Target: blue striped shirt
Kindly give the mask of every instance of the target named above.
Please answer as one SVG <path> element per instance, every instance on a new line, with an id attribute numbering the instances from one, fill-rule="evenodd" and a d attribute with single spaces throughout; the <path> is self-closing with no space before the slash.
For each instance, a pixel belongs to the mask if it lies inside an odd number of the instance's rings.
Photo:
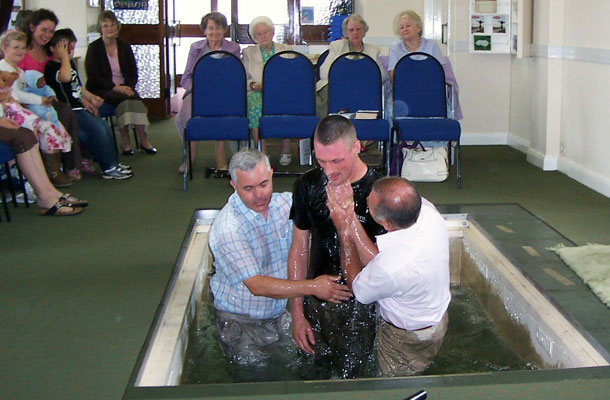
<path id="1" fill-rule="evenodd" d="M 287 279 L 287 259 L 292 237 L 292 223 L 289 216 L 293 196 L 290 192 L 272 193 L 267 220 L 260 214 L 246 207 L 237 194 L 233 193 L 226 204 L 216 217 L 209 234 L 209 246 L 214 258 L 215 273 L 211 278 L 210 285 L 214 298 L 214 306 L 217 310 L 246 315 L 258 319 L 275 318 L 286 309 L 286 299 L 275 299 L 253 295 L 242 281 L 254 276 L 264 275 L 283 279 Z"/>

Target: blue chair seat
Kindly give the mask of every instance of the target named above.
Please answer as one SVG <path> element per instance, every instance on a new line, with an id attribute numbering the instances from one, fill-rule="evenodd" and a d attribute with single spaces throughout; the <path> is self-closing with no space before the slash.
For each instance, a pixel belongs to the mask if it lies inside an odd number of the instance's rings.
<path id="1" fill-rule="evenodd" d="M 248 118 L 244 117 L 194 117 L 189 119 L 186 125 L 186 141 L 214 140 L 230 140 L 241 141 L 249 139 L 248 128 Z"/>
<path id="2" fill-rule="evenodd" d="M 365 119 L 352 119 L 351 121 L 355 127 L 357 136 L 359 140 L 370 140 L 388 142 L 389 140 L 390 125 L 388 120 L 382 119 L 373 119 L 369 120 Z"/>
<path id="3" fill-rule="evenodd" d="M 447 141 L 458 141 L 460 138 L 461 129 L 458 121 L 449 119 L 429 119 L 407 118 L 395 118 L 393 121 L 394 125 L 398 130 L 400 134 L 400 140 L 435 141 L 441 139 Z"/>

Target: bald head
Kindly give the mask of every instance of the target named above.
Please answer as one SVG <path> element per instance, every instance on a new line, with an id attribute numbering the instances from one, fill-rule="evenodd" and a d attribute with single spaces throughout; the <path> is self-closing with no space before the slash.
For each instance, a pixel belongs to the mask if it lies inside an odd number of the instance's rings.
<path id="1" fill-rule="evenodd" d="M 371 194 L 375 196 L 375 202 L 370 206 L 375 209 L 371 211 L 376 219 L 389 223 L 399 229 L 406 229 L 416 222 L 421 209 L 421 196 L 416 188 L 407 180 L 400 177 L 393 176 L 382 178 L 376 181 L 373 185 Z"/>

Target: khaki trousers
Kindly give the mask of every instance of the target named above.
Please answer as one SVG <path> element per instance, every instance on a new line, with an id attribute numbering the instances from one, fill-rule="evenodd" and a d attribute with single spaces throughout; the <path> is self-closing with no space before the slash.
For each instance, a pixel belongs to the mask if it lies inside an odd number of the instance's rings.
<path id="1" fill-rule="evenodd" d="M 448 316 L 446 311 L 439 324 L 421 330 L 411 331 L 401 329 L 382 319 L 378 323 L 378 347 L 377 352 L 379 368 L 382 375 L 387 376 L 403 376 L 419 374 L 424 371 L 427 366 L 433 362 L 440 348 L 448 326 Z"/>

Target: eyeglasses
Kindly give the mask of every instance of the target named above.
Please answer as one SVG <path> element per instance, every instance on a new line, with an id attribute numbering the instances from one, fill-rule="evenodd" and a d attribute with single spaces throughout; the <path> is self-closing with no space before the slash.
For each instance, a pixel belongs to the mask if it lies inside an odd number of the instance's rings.
<path id="1" fill-rule="evenodd" d="M 104 29 L 113 28 L 117 26 L 117 24 L 115 23 L 103 23 L 102 25 L 101 23 L 101 28 Z"/>

